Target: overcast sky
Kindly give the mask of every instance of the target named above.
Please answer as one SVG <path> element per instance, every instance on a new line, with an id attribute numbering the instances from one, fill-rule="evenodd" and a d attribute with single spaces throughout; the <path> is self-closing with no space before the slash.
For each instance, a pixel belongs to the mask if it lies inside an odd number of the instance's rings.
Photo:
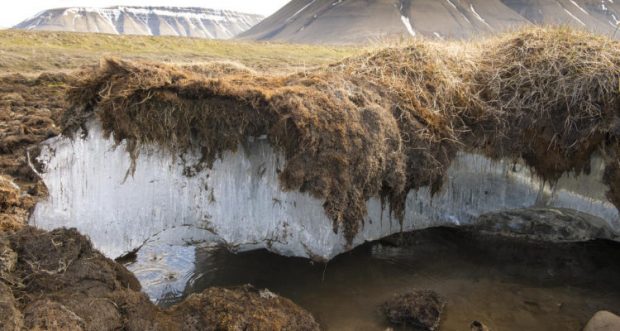
<path id="1" fill-rule="evenodd" d="M 288 0 L 59 0 L 58 0 L 1 0 L 0 5 L 0 27 L 10 27 L 44 10 L 52 8 L 81 6 L 82 7 L 106 7 L 119 5 L 152 6 L 184 6 L 201 7 L 219 9 L 227 9 L 250 13 L 255 13 L 267 16 L 286 4 Z"/>

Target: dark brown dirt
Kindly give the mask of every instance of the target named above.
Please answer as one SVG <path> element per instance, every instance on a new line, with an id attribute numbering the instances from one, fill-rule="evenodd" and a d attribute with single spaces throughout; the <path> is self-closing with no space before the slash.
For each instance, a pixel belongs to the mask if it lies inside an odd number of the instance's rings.
<path id="1" fill-rule="evenodd" d="M 47 190 L 36 174 L 28 164 L 28 152 L 31 148 L 31 155 L 36 155 L 36 144 L 60 133 L 58 122 L 65 109 L 65 94 L 68 88 L 75 80 L 72 76 L 59 73 L 44 73 L 34 77 L 28 77 L 17 74 L 5 76 L 0 76 L 0 231 L 17 229 L 25 225 L 30 210 L 39 198 L 46 196 Z"/>
<path id="2" fill-rule="evenodd" d="M 140 290 L 140 285 L 133 275 L 119 264 L 106 258 L 93 248 L 88 239 L 73 230 L 62 229 L 46 232 L 27 227 L 11 234 L 7 233 L 0 234 L 0 252 L 8 259 L 0 259 L 2 275 L 0 279 L 0 330 L 19 330 L 23 327 L 30 330 L 235 330 L 319 330 L 318 325 L 310 314 L 290 301 L 266 290 L 258 291 L 249 286 L 233 289 L 212 288 L 191 296 L 182 303 L 165 310 L 154 305 Z"/>
<path id="3" fill-rule="evenodd" d="M 618 81 L 620 74 L 620 43 L 607 38 L 564 28 L 532 28 L 477 42 L 454 44 L 416 40 L 406 47 L 385 49 L 346 60 L 328 67 L 288 76 L 259 75 L 248 71 L 211 68 L 197 72 L 182 68 L 150 63 L 135 63 L 112 59 L 103 62 L 100 68 L 84 74 L 84 78 L 70 94 L 71 105 L 63 120 L 64 133 L 71 135 L 93 115 L 99 118 L 107 135 L 113 135 L 118 142 L 125 140 L 133 159 L 137 157 L 142 144 L 155 144 L 175 156 L 190 149 L 202 151 L 204 164 L 208 166 L 225 151 L 234 150 L 250 136 L 267 135 L 270 142 L 286 155 L 286 163 L 280 174 L 283 189 L 303 191 L 324 200 L 325 211 L 334 220 L 334 231 L 342 230 L 350 242 L 363 225 L 367 201 L 373 196 L 386 200 L 394 214 L 402 218 L 407 192 L 429 185 L 433 192 L 440 190 L 448 167 L 458 151 L 478 152 L 493 158 L 523 159 L 543 180 L 554 181 L 567 172 L 588 172 L 592 153 L 603 152 L 607 162 L 611 201 L 620 206 L 615 167 L 619 158 L 620 104 Z"/>
<path id="4" fill-rule="evenodd" d="M 445 300 L 432 290 L 414 290 L 406 293 L 397 295 L 382 305 L 381 309 L 389 321 L 394 324 L 418 328 L 431 331 L 436 330 L 439 326 L 441 315 L 445 305 Z"/>
<path id="5" fill-rule="evenodd" d="M 0 117 L 1 121 L 0 128 L 0 168 L 5 174 L 13 177 L 19 182 L 27 182 L 32 183 L 37 181 L 36 174 L 27 167 L 26 148 L 60 133 L 57 123 L 66 106 L 65 101 L 65 93 L 74 81 L 71 75 L 61 74 L 44 73 L 35 78 L 18 75 L 12 75 L 0 77 Z"/>
<path id="6" fill-rule="evenodd" d="M 17 303 L 9 286 L 5 285 L 4 283 L 0 282 L 0 330 L 6 331 L 15 330 L 21 330 L 23 326 L 23 319 L 22 314 L 17 307 Z"/>

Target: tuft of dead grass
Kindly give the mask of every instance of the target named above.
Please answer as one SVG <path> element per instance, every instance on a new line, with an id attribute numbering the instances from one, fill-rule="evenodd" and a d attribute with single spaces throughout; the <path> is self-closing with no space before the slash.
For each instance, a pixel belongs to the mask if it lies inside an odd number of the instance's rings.
<path id="1" fill-rule="evenodd" d="M 195 70 L 159 64 L 106 59 L 99 68 L 92 71 L 69 94 L 70 107 L 63 119 L 63 131 L 70 135 L 94 115 L 99 118 L 107 135 L 113 135 L 117 142 L 126 140 L 129 152 L 136 159 L 143 144 L 155 144 L 175 155 L 192 150 L 201 151 L 204 165 L 208 166 L 225 151 L 234 150 L 249 136 L 267 135 L 271 144 L 283 152 L 287 160 L 279 178 L 284 189 L 307 192 L 323 200 L 326 212 L 334 221 L 334 230 L 343 229 L 347 239 L 352 240 L 362 225 L 368 199 L 378 196 L 387 201 L 395 214 L 402 218 L 406 195 L 410 190 L 430 186 L 433 192 L 440 190 L 447 169 L 458 150 L 482 153 L 493 158 L 523 159 L 542 179 L 554 181 L 567 172 L 589 171 L 590 155 L 598 151 L 607 159 L 611 201 L 620 206 L 613 169 L 618 163 L 620 123 L 619 115 L 620 44 L 607 38 L 565 28 L 529 28 L 480 41 L 465 43 L 441 43 L 417 39 L 403 47 L 392 47 L 350 58 L 326 67 L 290 75 L 269 75 L 224 67 Z"/>
<path id="2" fill-rule="evenodd" d="M 5 176 L 0 175 L 0 231 L 15 230 L 19 229 L 26 224 L 27 219 L 29 215 L 30 209 L 34 207 L 35 199 L 28 195 L 22 195 L 19 187 L 12 180 Z"/>
<path id="3" fill-rule="evenodd" d="M 311 331 L 320 330 L 319 324 L 315 321 L 314 317 L 288 299 L 284 298 L 265 289 L 260 291 L 249 284 L 232 289 L 220 288 L 210 288 L 198 294 L 193 294 L 186 298 L 183 303 L 172 308 L 169 314 L 180 320 L 184 320 L 184 329 L 199 329 L 200 324 L 207 325 L 206 330 L 240 330 L 255 331 L 266 330 Z"/>

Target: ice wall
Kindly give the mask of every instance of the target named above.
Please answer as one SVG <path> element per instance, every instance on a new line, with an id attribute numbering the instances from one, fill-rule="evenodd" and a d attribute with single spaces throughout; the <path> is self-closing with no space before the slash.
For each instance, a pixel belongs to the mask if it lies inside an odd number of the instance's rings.
<path id="1" fill-rule="evenodd" d="M 347 249 L 342 233 L 334 233 L 332 223 L 323 210 L 322 201 L 297 191 L 283 192 L 276 174 L 286 160 L 263 139 L 250 139 L 235 152 L 228 152 L 209 169 L 193 174 L 186 168 L 198 159 L 194 154 L 173 158 L 155 148 L 144 148 L 137 161 L 134 175 L 127 173 L 132 161 L 123 144 L 116 147 L 112 139 L 103 139 L 101 127 L 91 121 L 86 139 L 58 137 L 46 141 L 38 158 L 44 169 L 41 175 L 49 190 L 48 199 L 37 204 L 30 223 L 40 228 L 74 227 L 90 237 L 96 247 L 109 256 L 116 257 L 138 248 L 154 236 L 165 237 L 170 232 L 169 240 L 177 242 L 218 241 L 238 250 L 265 248 L 280 254 L 325 259 L 331 258 Z M 564 176 L 553 188 L 532 175 L 526 166 L 506 161 L 493 162 L 482 155 L 460 153 L 451 165 L 443 190 L 432 197 L 428 188 L 410 192 L 407 197 L 405 219 L 402 225 L 392 216 L 388 205 L 382 205 L 378 198 L 368 201 L 368 213 L 362 230 L 355 239 L 354 245 L 381 238 L 396 232 L 443 225 L 469 225 L 481 214 L 500 210 L 538 206 L 567 207 L 592 215 L 615 234 L 620 233 L 620 223 L 617 209 L 604 198 L 605 187 L 600 181 L 604 166 L 597 158 L 593 158 L 591 174 L 574 177 Z"/>

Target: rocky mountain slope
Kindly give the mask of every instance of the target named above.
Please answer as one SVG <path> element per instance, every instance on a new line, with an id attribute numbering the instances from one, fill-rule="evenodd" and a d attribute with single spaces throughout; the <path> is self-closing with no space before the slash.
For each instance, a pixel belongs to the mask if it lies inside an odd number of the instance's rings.
<path id="1" fill-rule="evenodd" d="M 105 8 L 64 8 L 47 10 L 15 26 L 19 29 L 84 32 L 94 32 L 116 34 L 149 35 L 165 35 L 195 37 L 215 39 L 228 39 L 246 30 L 261 21 L 263 17 L 259 15 L 239 13 L 234 11 L 199 8 L 171 7 L 119 7 Z"/>
<path id="2" fill-rule="evenodd" d="M 546 25 L 553 24 L 566 25 L 577 28 L 584 28 L 597 33 L 618 37 L 620 33 L 616 33 L 620 17 L 620 2 L 612 0 L 415 0 L 293 0 L 284 7 L 249 30 L 241 34 L 239 38 L 261 40 L 277 40 L 308 43 L 349 43 L 415 35 L 421 35 L 438 39 L 453 38 L 461 39 L 510 29 L 524 25 Z"/>

